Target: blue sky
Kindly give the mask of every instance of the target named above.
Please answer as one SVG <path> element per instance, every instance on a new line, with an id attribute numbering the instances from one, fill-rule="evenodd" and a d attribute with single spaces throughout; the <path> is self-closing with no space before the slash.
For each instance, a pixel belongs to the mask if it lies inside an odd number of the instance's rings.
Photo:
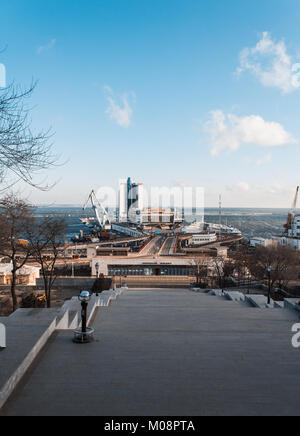
<path id="1" fill-rule="evenodd" d="M 0 62 L 6 66 L 7 80 L 26 85 L 34 78 L 40 80 L 33 98 L 33 124 L 37 129 L 51 126 L 55 132 L 54 149 L 67 164 L 48 172 L 49 180 L 59 182 L 49 193 L 43 193 L 21 186 L 22 193 L 35 202 L 46 204 L 82 204 L 91 189 L 103 186 L 117 186 L 118 180 L 129 176 L 148 185 L 161 186 L 184 185 L 205 187 L 207 206 L 217 206 L 219 192 L 223 195 L 224 205 L 230 207 L 289 207 L 299 178 L 300 104 L 300 45 L 300 4 L 298 0 L 106 0 L 57 0 L 12 0 L 1 5 L 0 46 L 8 48 L 0 56 Z"/>

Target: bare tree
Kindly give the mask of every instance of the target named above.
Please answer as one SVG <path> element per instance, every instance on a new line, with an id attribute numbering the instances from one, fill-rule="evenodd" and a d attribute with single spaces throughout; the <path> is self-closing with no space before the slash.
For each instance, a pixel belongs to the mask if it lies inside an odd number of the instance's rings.
<path id="1" fill-rule="evenodd" d="M 64 218 L 46 217 L 41 219 L 35 219 L 34 225 L 27 228 L 26 231 L 26 237 L 30 244 L 31 254 L 33 258 L 41 267 L 41 273 L 44 283 L 45 296 L 47 303 L 47 307 L 51 308 L 51 292 L 57 276 L 56 265 L 59 258 L 64 252 L 63 247 L 66 230 L 66 224 Z"/>
<path id="2" fill-rule="evenodd" d="M 194 275 L 196 279 L 196 284 L 200 286 L 201 286 L 202 282 L 208 275 L 208 268 L 207 259 L 203 258 L 205 257 L 194 257 L 190 262 L 191 267 L 192 265 L 192 270 Z"/>
<path id="3" fill-rule="evenodd" d="M 226 282 L 234 272 L 234 271 L 236 267 L 234 262 L 223 257 L 216 257 L 214 260 L 215 271 L 217 278 L 218 279 L 220 288 L 223 288 Z"/>
<path id="4" fill-rule="evenodd" d="M 270 266 L 270 280 L 271 290 L 273 290 L 276 286 L 282 289 L 287 288 L 289 282 L 298 276 L 299 266 L 299 254 L 293 249 L 285 247 L 276 247 L 257 247 L 253 255 L 249 256 L 249 269 L 251 273 L 257 280 L 264 281 L 268 276 L 268 269 Z"/>
<path id="5" fill-rule="evenodd" d="M 31 254 L 28 242 L 23 240 L 24 236 L 24 229 L 28 227 L 32 224 L 33 220 L 32 210 L 29 204 L 24 201 L 19 199 L 15 195 L 10 194 L 0 201 L 0 255 L 9 259 L 12 267 L 11 295 L 13 304 L 13 311 L 15 311 L 18 307 L 16 292 L 17 273 L 27 262 Z"/>
<path id="6" fill-rule="evenodd" d="M 244 246 L 240 246 L 242 247 L 239 247 L 238 251 L 232 254 L 231 256 L 232 260 L 235 264 L 235 270 L 238 274 L 238 282 L 240 283 L 241 276 L 242 278 L 244 282 L 244 284 L 247 279 L 248 281 L 248 286 L 250 285 L 249 281 L 251 280 L 251 277 L 249 269 L 249 260 L 250 256 L 248 247 Z"/>
<path id="7" fill-rule="evenodd" d="M 37 84 L 33 84 L 29 89 L 24 91 L 17 87 L 12 85 L 4 89 L 0 89 L 0 182 L 3 185 L 2 191 L 21 180 L 32 186 L 47 190 L 50 186 L 42 186 L 35 183 L 33 178 L 35 174 L 41 170 L 46 169 L 54 165 L 57 160 L 52 154 L 49 142 L 49 132 L 43 132 L 33 133 L 31 129 L 30 110 L 24 103 L 32 94 Z"/>

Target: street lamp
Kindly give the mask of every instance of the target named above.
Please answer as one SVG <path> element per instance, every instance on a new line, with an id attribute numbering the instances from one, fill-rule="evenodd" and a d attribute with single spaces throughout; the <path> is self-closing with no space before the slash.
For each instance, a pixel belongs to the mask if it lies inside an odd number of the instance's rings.
<path id="1" fill-rule="evenodd" d="M 81 330 L 79 329 L 74 330 L 74 340 L 72 340 L 76 343 L 80 343 L 80 344 L 92 342 L 93 340 L 94 329 L 87 327 L 87 314 L 88 302 L 90 301 L 91 297 L 89 291 L 82 291 L 79 296 L 78 298 L 81 303 L 81 307 L 82 307 L 81 313 L 82 321 Z"/>
<path id="2" fill-rule="evenodd" d="M 225 276 L 224 272 L 221 272 L 220 274 L 221 278 L 221 282 L 222 294 L 224 294 L 224 283 L 225 285 L 224 281 L 225 282 L 224 278 Z"/>
<path id="3" fill-rule="evenodd" d="M 271 272 L 272 270 L 271 265 L 268 265 L 267 269 L 268 275 L 268 303 L 270 306 L 271 302 Z"/>

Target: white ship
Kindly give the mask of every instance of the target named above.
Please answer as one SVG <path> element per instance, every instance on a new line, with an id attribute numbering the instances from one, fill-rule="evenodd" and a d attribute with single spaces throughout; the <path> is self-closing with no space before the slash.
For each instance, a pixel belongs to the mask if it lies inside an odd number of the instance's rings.
<path id="1" fill-rule="evenodd" d="M 213 224 L 209 223 L 211 224 L 207 224 L 209 229 L 215 232 L 219 232 L 227 234 L 234 235 L 242 236 L 242 232 L 238 229 L 231 226 L 217 224 Z"/>
<path id="2" fill-rule="evenodd" d="M 183 230 L 184 233 L 193 234 L 200 234 L 205 232 L 209 234 L 210 233 L 214 234 L 222 232 L 221 233 L 225 234 L 242 236 L 242 232 L 238 229 L 231 226 L 210 223 L 196 222 L 195 222 L 190 225 L 185 227 Z"/>

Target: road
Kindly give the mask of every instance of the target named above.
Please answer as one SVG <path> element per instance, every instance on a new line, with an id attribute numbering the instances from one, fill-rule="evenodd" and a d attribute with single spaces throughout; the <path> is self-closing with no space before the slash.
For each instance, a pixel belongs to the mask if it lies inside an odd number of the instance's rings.
<path id="1" fill-rule="evenodd" d="M 160 250 L 165 239 L 163 236 L 156 236 L 151 242 L 145 246 L 143 250 L 139 253 L 139 256 L 154 256 L 159 253 Z"/>
<path id="2" fill-rule="evenodd" d="M 173 255 L 175 251 L 176 241 L 176 237 L 170 237 L 166 239 L 161 249 L 159 254 L 162 256 L 166 256 Z"/>

